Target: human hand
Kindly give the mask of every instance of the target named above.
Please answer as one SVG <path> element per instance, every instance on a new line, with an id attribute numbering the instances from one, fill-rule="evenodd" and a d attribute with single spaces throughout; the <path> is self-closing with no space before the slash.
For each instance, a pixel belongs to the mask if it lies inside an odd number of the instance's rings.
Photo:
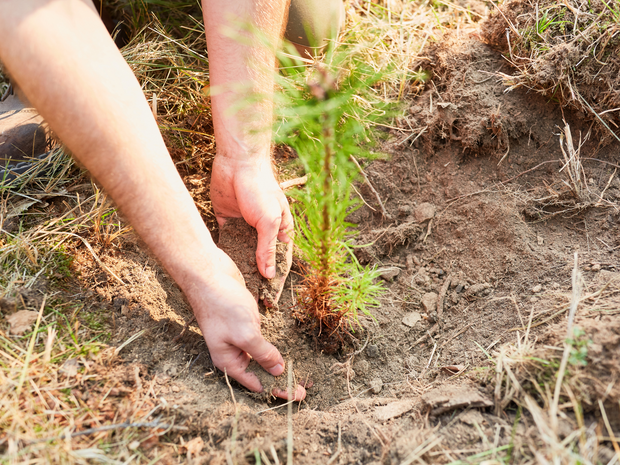
<path id="1" fill-rule="evenodd" d="M 262 392 L 263 388 L 255 374 L 246 371 L 252 357 L 268 372 L 274 376 L 279 376 L 284 370 L 284 361 L 277 348 L 265 340 L 261 334 L 259 313 L 256 302 L 245 286 L 243 278 L 232 260 L 222 250 L 216 249 L 211 263 L 215 269 L 219 270 L 218 274 L 203 286 L 196 286 L 185 290 L 208 347 L 214 365 L 244 386 L 255 392 Z M 306 394 L 304 387 L 298 386 L 293 396 L 295 401 L 302 401 Z M 276 389 L 270 394 L 288 400 L 288 392 Z"/>
<path id="2" fill-rule="evenodd" d="M 247 223 L 257 230 L 258 240 L 256 255 L 259 272 L 266 278 L 270 279 L 275 276 L 275 261 L 276 239 L 287 243 L 291 241 L 293 225 L 293 220 L 287 200 L 276 180 L 268 157 L 260 157 L 244 160 L 218 155 L 214 159 L 211 181 L 211 200 L 219 225 L 225 224 L 226 218 L 243 217 Z"/>

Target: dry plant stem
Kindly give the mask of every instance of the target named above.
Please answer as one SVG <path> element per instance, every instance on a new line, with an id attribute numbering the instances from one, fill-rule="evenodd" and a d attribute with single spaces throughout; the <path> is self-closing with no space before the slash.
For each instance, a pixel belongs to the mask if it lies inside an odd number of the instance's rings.
<path id="1" fill-rule="evenodd" d="M 369 187 L 375 196 L 379 204 L 384 218 L 388 218 L 389 216 L 388 212 L 387 212 L 381 199 L 379 194 L 371 183 L 368 177 L 358 162 L 352 154 L 350 157 L 357 167 L 359 171 L 362 175 L 366 183 Z"/>
<path id="2" fill-rule="evenodd" d="M 437 314 L 438 322 L 442 328 L 443 326 L 443 316 L 444 302 L 448 289 L 451 284 L 452 279 L 452 275 L 450 273 L 446 278 L 446 279 L 440 291 L 437 302 Z"/>
<path id="3" fill-rule="evenodd" d="M 605 409 L 602 401 L 598 398 L 598 403 L 601 414 L 608 433 L 612 443 L 618 459 L 620 459 L 620 447 L 612 429 Z"/>
<path id="4" fill-rule="evenodd" d="M 351 184 L 351 186 L 356 193 L 360 198 L 365 205 L 373 211 L 377 212 L 375 211 L 377 210 L 370 205 L 369 205 L 361 194 L 357 189 L 354 184 Z"/>
<path id="5" fill-rule="evenodd" d="M 423 379 L 427 371 L 430 366 L 436 350 L 437 348 L 437 343 L 435 343 L 427 364 L 424 369 L 420 375 L 420 379 Z"/>
<path id="6" fill-rule="evenodd" d="M 440 347 L 440 349 L 442 349 L 450 342 L 468 330 L 473 324 L 474 323 L 471 323 L 467 325 L 462 329 L 445 341 L 444 341 Z"/>
<path id="7" fill-rule="evenodd" d="M 288 426 L 287 437 L 287 465 L 293 465 L 293 428 L 292 409 L 292 405 L 293 401 L 289 401 L 287 409 L 287 422 Z M 293 364 L 292 360 L 289 360 L 288 365 L 288 386 L 287 390 L 289 399 L 293 399 Z"/>
<path id="8" fill-rule="evenodd" d="M 306 174 L 304 176 L 296 178 L 286 181 L 280 183 L 280 187 L 282 190 L 286 190 L 296 186 L 304 185 L 306 183 L 308 178 Z"/>
<path id="9" fill-rule="evenodd" d="M 44 295 L 44 297 L 39 311 L 34 330 L 32 334 L 31 338 L 26 355 L 23 368 L 20 376 L 16 390 L 17 395 L 19 396 L 24 381 L 27 373 L 35 342 L 37 337 L 38 331 L 46 301 L 48 295 Z"/>
<path id="10" fill-rule="evenodd" d="M 332 465 L 337 460 L 340 455 L 342 451 L 341 436 L 341 424 L 339 421 L 338 426 L 338 448 L 335 454 L 331 457 L 327 463 L 327 465 Z"/>
<path id="11" fill-rule="evenodd" d="M 428 338 L 432 337 L 437 331 L 439 328 L 439 324 L 437 323 L 431 327 L 427 332 L 426 334 L 422 336 L 414 343 L 412 347 L 414 347 L 423 342 Z"/>
<path id="12" fill-rule="evenodd" d="M 60 440 L 69 438 L 73 438 L 81 436 L 94 434 L 107 431 L 130 428 L 152 428 L 166 430 L 173 430 L 186 431 L 190 428 L 184 426 L 180 426 L 171 424 L 161 423 L 157 420 L 152 422 L 138 422 L 134 423 L 126 422 L 118 424 L 106 425 L 75 432 L 70 434 L 66 433 L 55 437 L 51 437 L 33 440 L 25 440 L 26 443 L 31 444 Z"/>
<path id="13" fill-rule="evenodd" d="M 229 389 L 233 403 L 235 408 L 235 412 L 237 412 L 238 407 L 237 406 L 236 398 L 235 398 L 233 390 L 228 378 L 227 374 L 227 370 L 225 367 L 224 371 L 225 379 Z"/>
<path id="14" fill-rule="evenodd" d="M 565 341 L 562 360 L 558 372 L 555 387 L 553 401 L 550 407 L 550 419 L 553 432 L 557 434 L 558 424 L 558 406 L 562 383 L 570 354 L 571 346 Z M 567 338 L 572 337 L 572 333 L 573 323 L 581 293 L 581 275 L 578 269 L 578 252 L 574 253 L 574 266 L 572 274 L 572 286 L 573 290 L 567 325 Z"/>
<path id="15" fill-rule="evenodd" d="M 185 324 L 180 334 L 179 334 L 173 338 L 172 342 L 176 344 L 187 332 L 191 323 L 192 323 L 197 320 L 194 314 Z"/>

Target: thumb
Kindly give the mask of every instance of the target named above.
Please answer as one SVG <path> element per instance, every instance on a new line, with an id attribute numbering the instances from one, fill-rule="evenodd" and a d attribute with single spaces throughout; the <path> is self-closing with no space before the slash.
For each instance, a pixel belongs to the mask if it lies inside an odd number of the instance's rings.
<path id="1" fill-rule="evenodd" d="M 281 220 L 281 215 L 274 217 L 264 217 L 257 223 L 256 228 L 258 235 L 258 239 L 256 255 L 257 263 L 260 273 L 266 278 L 270 279 L 275 277 L 276 253 L 276 242 L 279 232 Z"/>

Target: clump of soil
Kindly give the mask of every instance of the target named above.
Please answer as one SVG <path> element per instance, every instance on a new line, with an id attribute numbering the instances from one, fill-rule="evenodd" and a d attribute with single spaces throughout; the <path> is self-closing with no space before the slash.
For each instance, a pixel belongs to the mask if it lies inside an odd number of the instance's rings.
<path id="1" fill-rule="evenodd" d="M 620 107 L 620 40 L 618 36 L 618 21 L 615 13 L 601 0 L 584 2 L 573 0 L 558 2 L 554 0 L 510 0 L 503 3 L 496 12 L 483 23 L 481 28 L 483 39 L 506 54 L 516 70 L 502 75 L 510 88 L 523 87 L 539 91 L 554 101 L 589 115 L 598 122 L 600 118 L 612 127 L 616 127 L 620 120 L 620 113 L 605 111 Z"/>
<path id="2" fill-rule="evenodd" d="M 256 250 L 258 242 L 258 237 L 256 229 L 247 224 L 243 218 L 229 218 L 224 225 L 220 227 L 220 235 L 218 245 L 222 250 L 228 254 L 238 267 L 244 278 L 246 286 L 257 301 L 263 301 L 267 307 L 276 307 L 291 266 L 291 244 L 284 243 L 279 241 L 276 246 L 276 276 L 271 279 L 264 278 L 258 270 L 256 258 Z"/>
<path id="3" fill-rule="evenodd" d="M 532 126 L 531 113 L 540 111 L 540 103 L 535 100 L 525 101 L 522 96 L 504 92 L 506 87 L 498 84 L 496 73 L 511 71 L 506 60 L 489 46 L 473 38 L 459 37 L 455 34 L 448 34 L 441 42 L 429 48 L 427 53 L 431 60 L 430 69 L 433 74 L 433 86 L 428 87 L 419 98 L 412 103 L 409 113 L 401 123 L 401 128 L 415 127 L 420 136 L 414 138 L 405 136 L 397 145 L 405 146 L 415 139 L 423 141 L 423 151 L 428 152 L 450 146 L 460 147 L 462 153 L 476 155 L 495 154 L 501 157 L 510 150 L 510 139 L 516 139 L 529 132 Z M 427 61 L 413 65 L 428 67 Z"/>

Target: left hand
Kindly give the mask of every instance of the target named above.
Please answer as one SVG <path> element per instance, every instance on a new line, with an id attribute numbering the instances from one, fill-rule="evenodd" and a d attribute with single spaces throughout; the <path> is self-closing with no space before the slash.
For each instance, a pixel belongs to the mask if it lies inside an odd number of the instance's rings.
<path id="1" fill-rule="evenodd" d="M 288 202 L 275 178 L 269 157 L 263 157 L 244 160 L 217 155 L 214 160 L 211 181 L 211 199 L 218 224 L 223 225 L 228 217 L 243 217 L 247 223 L 256 229 L 258 234 L 258 242 L 256 256 L 259 272 L 266 278 L 270 279 L 275 276 L 276 248 L 276 239 L 287 243 L 291 241 L 293 226 L 293 220 Z"/>

